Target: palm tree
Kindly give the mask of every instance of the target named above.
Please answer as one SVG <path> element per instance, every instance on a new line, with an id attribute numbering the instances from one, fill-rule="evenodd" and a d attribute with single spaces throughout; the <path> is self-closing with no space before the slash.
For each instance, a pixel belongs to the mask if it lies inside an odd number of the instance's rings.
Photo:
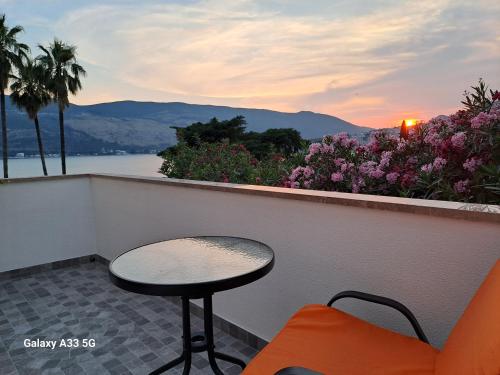
<path id="1" fill-rule="evenodd" d="M 39 151 L 44 175 L 47 176 L 47 170 L 45 162 L 43 145 L 42 141 L 38 116 L 39 111 L 50 103 L 52 98 L 47 86 L 48 78 L 48 73 L 43 65 L 39 61 L 35 61 L 28 57 L 24 59 L 24 63 L 18 67 L 18 76 L 12 76 L 13 82 L 10 87 L 11 93 L 10 97 L 12 102 L 20 109 L 25 110 L 29 118 L 34 121 Z"/>
<path id="2" fill-rule="evenodd" d="M 0 107 L 1 113 L 2 135 L 3 165 L 3 170 L 4 178 L 8 178 L 8 151 L 7 126 L 5 100 L 5 90 L 7 89 L 13 68 L 14 67 L 20 64 L 21 57 L 25 55 L 29 51 L 29 47 L 22 43 L 17 43 L 17 34 L 24 30 L 21 26 L 15 26 L 9 29 L 5 22 L 5 16 L 3 13 L 0 17 Z"/>
<path id="3" fill-rule="evenodd" d="M 53 42 L 47 47 L 39 45 L 39 47 L 45 54 L 39 57 L 49 73 L 50 77 L 48 87 L 52 94 L 55 102 L 58 104 L 59 114 L 60 140 L 61 154 L 62 174 L 66 174 L 64 126 L 64 111 L 69 105 L 69 94 L 76 95 L 82 87 L 80 76 L 85 76 L 86 72 L 82 66 L 77 63 L 76 56 L 76 46 L 69 45 L 55 38 Z"/>

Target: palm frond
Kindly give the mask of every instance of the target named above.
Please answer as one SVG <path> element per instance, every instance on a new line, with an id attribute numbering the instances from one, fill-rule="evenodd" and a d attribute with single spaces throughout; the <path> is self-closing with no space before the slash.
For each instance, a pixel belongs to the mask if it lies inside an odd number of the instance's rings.
<path id="1" fill-rule="evenodd" d="M 3 89 L 7 88 L 12 70 L 15 67 L 21 66 L 22 60 L 26 55 L 29 50 L 28 46 L 22 43 L 18 43 L 16 39 L 17 34 L 24 30 L 22 27 L 18 25 L 9 29 L 5 22 L 5 14 L 0 15 L 0 84 Z"/>
<path id="2" fill-rule="evenodd" d="M 47 75 L 45 70 L 39 61 L 28 58 L 18 68 L 18 75 L 13 78 L 13 82 L 10 86 L 11 93 L 10 97 L 13 104 L 27 113 L 30 119 L 34 119 L 42 108 L 49 104 L 52 99 L 51 93 L 47 86 Z"/>
<path id="3" fill-rule="evenodd" d="M 86 72 L 84 68 L 76 62 L 76 46 L 70 45 L 56 38 L 48 47 L 38 45 L 43 54 L 37 58 L 46 68 L 49 73 L 49 78 L 47 83 L 47 87 L 50 91 L 55 101 L 59 104 L 59 108 L 62 110 L 69 105 L 69 94 L 75 95 L 78 91 L 82 89 L 82 84 L 80 80 L 80 76 L 85 76 Z"/>
<path id="4" fill-rule="evenodd" d="M 7 38 L 15 38 L 16 34 L 20 33 L 20 32 L 24 31 L 24 28 L 22 26 L 18 25 L 12 27 L 7 34 Z"/>
<path id="5" fill-rule="evenodd" d="M 42 45 L 40 44 L 38 44 L 37 47 L 43 51 L 46 55 L 50 57 L 51 55 L 48 49 Z"/>
<path id="6" fill-rule="evenodd" d="M 74 76 L 78 77 L 80 75 L 85 77 L 86 75 L 86 70 L 80 65 L 76 63 L 73 63 L 71 66 L 71 70 Z"/>
<path id="7" fill-rule="evenodd" d="M 17 43 L 17 48 L 19 52 L 23 52 L 26 53 L 30 51 L 30 47 L 27 45 L 23 43 Z"/>

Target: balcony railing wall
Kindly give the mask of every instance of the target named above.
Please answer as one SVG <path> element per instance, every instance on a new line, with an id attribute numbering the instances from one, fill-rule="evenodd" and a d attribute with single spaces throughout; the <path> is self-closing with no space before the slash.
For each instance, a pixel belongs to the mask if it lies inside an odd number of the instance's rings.
<path id="1" fill-rule="evenodd" d="M 95 219 L 90 187 L 90 181 L 88 177 L 65 177 L 67 178 L 29 179 L 19 179 L 12 182 L 0 182 L 0 272 L 15 269 L 27 267 L 96 253 L 96 242 Z"/>
<path id="2" fill-rule="evenodd" d="M 181 236 L 218 234 L 252 238 L 269 244 L 276 251 L 276 267 L 267 277 L 253 284 L 216 295 L 214 301 L 215 313 L 268 341 L 296 309 L 307 303 L 326 303 L 330 296 L 341 290 L 355 289 L 388 296 L 402 301 L 414 311 L 434 345 L 440 346 L 488 270 L 500 255 L 500 222 L 498 213 L 475 213 L 462 209 L 459 204 L 321 192 L 300 192 L 283 189 L 174 181 L 162 181 L 158 179 L 92 175 L 64 179 L 18 182 L 0 186 L 0 218 L 2 222 L 10 221 L 7 232 L 2 228 L 2 256 L 10 253 L 9 264 L 2 264 L 3 270 L 32 264 L 32 260 L 23 265 L 11 254 L 18 252 L 28 255 L 36 251 L 36 262 L 52 261 L 57 251 L 62 259 L 96 252 L 109 259 L 128 249 L 144 244 Z M 401 332 L 411 334 L 411 330 L 405 320 L 386 308 L 345 301 L 337 306 L 361 317 Z M 8 200 L 9 209 L 5 213 L 3 207 Z M 42 216 L 46 222 L 37 229 Z M 474 207 L 493 210 L 499 207 Z"/>

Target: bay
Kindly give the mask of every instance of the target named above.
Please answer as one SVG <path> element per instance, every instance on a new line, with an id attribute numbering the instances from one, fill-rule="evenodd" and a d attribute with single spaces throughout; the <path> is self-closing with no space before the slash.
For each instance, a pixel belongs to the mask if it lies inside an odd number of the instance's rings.
<path id="1" fill-rule="evenodd" d="M 146 155 L 123 155 L 89 156 L 70 156 L 66 158 L 67 174 L 92 173 L 105 173 L 157 177 L 164 176 L 158 172 L 163 160 L 154 154 Z M 9 178 L 22 177 L 31 177 L 43 175 L 40 158 L 20 158 L 18 159 L 9 159 Z M 47 158 L 46 162 L 49 175 L 61 175 L 61 165 L 60 158 Z M 2 169 L 0 161 L 0 171 Z"/>

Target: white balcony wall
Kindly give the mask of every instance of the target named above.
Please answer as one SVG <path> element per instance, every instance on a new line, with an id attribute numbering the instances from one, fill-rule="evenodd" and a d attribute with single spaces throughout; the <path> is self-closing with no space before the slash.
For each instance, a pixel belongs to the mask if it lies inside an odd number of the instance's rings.
<path id="1" fill-rule="evenodd" d="M 438 206 L 449 207 L 454 205 L 410 200 L 342 195 L 350 200 L 365 200 L 361 205 L 340 205 L 316 197 L 325 193 L 304 192 L 304 199 L 310 198 L 315 201 L 285 199 L 280 190 L 270 189 L 274 196 L 261 191 L 226 192 L 184 184 L 167 184 L 147 180 L 83 175 L 78 177 L 39 179 L 26 179 L 0 184 L 0 272 L 97 253 L 109 259 L 130 248 L 155 241 L 189 235 L 227 235 L 249 237 L 269 244 L 276 252 L 276 266 L 268 276 L 250 285 L 215 295 L 214 307 L 217 314 L 267 340 L 271 339 L 293 312 L 305 303 L 325 303 L 331 295 L 341 290 L 354 289 L 388 296 L 402 301 L 414 311 L 435 346 L 441 346 L 452 327 L 491 266 L 500 256 L 500 227 L 498 220 L 474 221 L 458 219 L 469 214 L 457 212 L 457 218 L 418 214 L 398 211 L 394 206 L 411 205 L 418 207 Z M 338 306 L 363 318 L 410 335 L 412 330 L 404 319 L 385 307 L 375 307 L 362 302 L 340 302 Z M 360 207 L 365 206 L 381 206 L 383 200 L 392 210 Z M 228 187 L 230 191 L 240 190 Z"/>
<path id="2" fill-rule="evenodd" d="M 13 182 L 0 182 L 0 272 L 88 255 L 96 253 L 96 239 L 94 211 L 92 202 L 89 177 L 84 176 L 53 179 L 26 179 Z"/>
<path id="3" fill-rule="evenodd" d="M 336 204 L 287 199 L 248 193 L 233 193 L 150 182 L 146 180 L 116 179 L 93 176 L 90 180 L 95 209 L 97 252 L 109 259 L 128 249 L 144 244 L 181 236 L 204 235 L 219 235 L 240 236 L 259 240 L 271 246 L 276 254 L 276 266 L 268 276 L 252 284 L 216 295 L 213 303 L 216 314 L 265 339 L 270 340 L 295 310 L 307 303 L 326 303 L 333 294 L 343 290 L 354 289 L 387 296 L 403 302 L 414 311 L 434 345 L 441 346 L 453 326 L 489 269 L 500 256 L 500 227 L 497 222 L 484 222 Z M 363 302 L 346 302 L 336 305 L 367 320 L 407 334 L 412 333 L 408 323 L 396 313 L 384 307 L 376 307 Z M 429 203 L 389 197 L 388 204 L 411 204 L 424 206 Z"/>

